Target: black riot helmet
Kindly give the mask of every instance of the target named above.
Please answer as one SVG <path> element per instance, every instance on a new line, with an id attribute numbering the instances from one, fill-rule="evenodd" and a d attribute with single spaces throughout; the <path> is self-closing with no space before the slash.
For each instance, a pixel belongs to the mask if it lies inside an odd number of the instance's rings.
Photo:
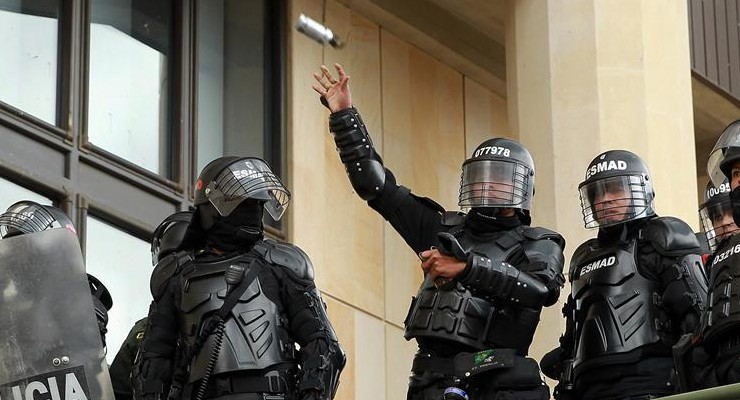
<path id="1" fill-rule="evenodd" d="M 212 161 L 204 167 L 196 182 L 194 197 L 194 205 L 199 206 L 210 204 L 221 217 L 228 217 L 245 200 L 250 199 L 260 202 L 273 219 L 280 220 L 290 200 L 290 193 L 280 180 L 271 170 L 265 161 L 260 158 L 227 156 Z M 201 209 L 201 217 L 204 229 L 209 229 L 209 221 L 216 217 L 210 218 Z"/>
<path id="2" fill-rule="evenodd" d="M 74 225 L 68 216 L 58 208 L 46 205 L 42 205 L 32 201 L 25 200 L 12 204 L 5 213 L 0 214 L 0 237 L 4 238 L 44 231 L 48 229 L 65 228 L 77 234 Z"/>
<path id="3" fill-rule="evenodd" d="M 738 232 L 738 228 L 734 222 L 733 217 L 733 210 L 730 198 L 730 184 L 726 179 L 719 187 L 715 187 L 712 181 L 708 182 L 704 196 L 704 200 L 699 209 L 699 218 L 710 249 L 712 253 L 716 250 L 719 244 L 726 238 Z"/>
<path id="4" fill-rule="evenodd" d="M 193 211 L 181 211 L 170 215 L 163 220 L 154 231 L 151 245 L 152 263 L 154 265 L 165 256 L 176 250 L 182 242 L 189 224 L 193 215 Z"/>
<path id="5" fill-rule="evenodd" d="M 470 158 L 463 163 L 458 205 L 466 211 L 472 208 L 482 207 L 513 208 L 527 212 L 531 209 L 534 192 L 535 167 L 530 153 L 525 147 L 516 141 L 504 138 L 495 138 L 484 141 L 476 148 Z"/>
<path id="6" fill-rule="evenodd" d="M 730 179 L 731 169 L 734 163 L 740 160 L 740 120 L 736 120 L 727 126 L 723 131 L 711 152 L 707 164 L 707 172 L 715 187 L 720 187 L 725 180 Z"/>
<path id="7" fill-rule="evenodd" d="M 599 155 L 591 161 L 586 171 L 585 179 L 579 186 L 579 191 L 584 222 L 586 228 L 602 228 L 633 220 L 644 218 L 655 214 L 653 201 L 655 196 L 652 180 L 649 170 L 645 162 L 638 156 L 630 151 L 622 150 L 610 150 Z"/>

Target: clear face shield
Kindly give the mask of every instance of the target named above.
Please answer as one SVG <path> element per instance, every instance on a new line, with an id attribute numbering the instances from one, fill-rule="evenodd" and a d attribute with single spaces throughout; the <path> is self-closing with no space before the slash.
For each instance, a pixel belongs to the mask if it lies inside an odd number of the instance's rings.
<path id="1" fill-rule="evenodd" d="M 718 201 L 710 201 L 698 211 L 702 228 L 705 233 L 711 251 L 714 252 L 722 241 L 727 238 L 738 232 L 738 228 L 735 223 L 733 217 L 733 210 L 729 198 L 724 198 Z"/>
<path id="2" fill-rule="evenodd" d="M 647 216 L 648 210 L 651 206 L 651 201 L 646 190 L 646 186 L 641 176 L 630 175 L 606 178 L 583 185 L 579 189 L 583 216 L 586 228 L 601 228 L 640 218 Z"/>
<path id="3" fill-rule="evenodd" d="M 479 160 L 464 164 L 461 179 L 461 185 L 459 195 L 459 205 L 465 212 L 474 207 L 494 207 L 505 208 L 530 209 L 533 195 L 533 186 L 530 180 L 531 172 L 529 168 L 513 161 L 493 160 Z"/>
<path id="4" fill-rule="evenodd" d="M 24 234 L 39 232 L 52 228 L 57 228 L 62 227 L 50 212 L 42 206 L 34 203 L 22 201 L 13 205 L 5 212 L 0 215 L 0 237 L 4 238 Z"/>
<path id="5" fill-rule="evenodd" d="M 242 201 L 249 198 L 263 201 L 265 209 L 276 222 L 282 217 L 290 200 L 290 194 L 278 177 L 274 175 L 266 163 L 258 159 L 245 159 L 232 164 L 226 169 L 212 182 L 205 189 L 206 196 L 221 216 L 228 216 L 235 210 Z"/>

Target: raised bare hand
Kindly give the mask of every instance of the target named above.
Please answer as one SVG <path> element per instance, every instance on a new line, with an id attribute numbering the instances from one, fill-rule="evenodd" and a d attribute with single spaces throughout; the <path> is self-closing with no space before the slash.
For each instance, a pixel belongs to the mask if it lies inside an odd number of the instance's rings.
<path id="1" fill-rule="evenodd" d="M 335 78 L 325 65 L 321 65 L 321 73 L 314 72 L 314 77 L 319 84 L 312 84 L 312 88 L 325 99 L 328 107 L 332 112 L 336 112 L 348 108 L 352 106 L 351 94 L 348 83 L 350 76 L 347 75 L 340 64 L 333 64 L 336 70 L 339 78 Z"/>

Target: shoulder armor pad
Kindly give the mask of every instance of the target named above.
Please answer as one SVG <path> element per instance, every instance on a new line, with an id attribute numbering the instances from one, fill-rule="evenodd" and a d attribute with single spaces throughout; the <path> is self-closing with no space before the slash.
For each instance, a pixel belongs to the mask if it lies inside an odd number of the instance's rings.
<path id="1" fill-rule="evenodd" d="M 261 257 L 270 264 L 282 266 L 288 269 L 301 279 L 310 280 L 314 280 L 314 268 L 307 254 L 298 247 L 288 243 L 267 239 L 255 245 L 255 249 Z"/>
<path id="2" fill-rule="evenodd" d="M 167 255 L 158 262 L 153 270 L 150 282 L 150 290 L 155 300 L 161 296 L 166 288 L 170 279 L 180 271 L 180 267 L 192 259 L 192 253 L 188 251 L 179 251 Z"/>
<path id="3" fill-rule="evenodd" d="M 577 264 L 578 262 L 583 261 L 584 256 L 591 251 L 592 245 L 598 243 L 598 239 L 594 238 L 588 240 L 580 245 L 574 252 L 571 259 L 569 270 L 569 280 L 572 281 L 574 272 L 578 265 Z"/>
<path id="4" fill-rule="evenodd" d="M 465 213 L 457 211 L 444 211 L 441 217 L 441 224 L 444 226 L 450 226 L 448 227 L 461 225 L 464 223 L 466 215 Z"/>
<path id="5" fill-rule="evenodd" d="M 683 220 L 673 217 L 656 217 L 647 222 L 640 232 L 640 238 L 651 243 L 659 253 L 670 256 L 683 254 L 689 251 L 699 253 L 701 252 L 701 247 L 692 229 Z"/>
<path id="6" fill-rule="evenodd" d="M 545 239 L 555 241 L 563 250 L 565 247 L 565 240 L 562 235 L 554 231 L 541 227 L 524 227 L 522 230 L 522 236 L 528 239 L 533 240 L 541 240 Z"/>

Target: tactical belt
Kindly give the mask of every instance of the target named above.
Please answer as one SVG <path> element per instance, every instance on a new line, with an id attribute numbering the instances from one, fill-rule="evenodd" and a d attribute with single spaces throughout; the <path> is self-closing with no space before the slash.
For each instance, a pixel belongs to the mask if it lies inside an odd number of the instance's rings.
<path id="1" fill-rule="evenodd" d="M 515 350 L 511 349 L 489 349 L 474 353 L 461 352 L 450 358 L 433 356 L 428 353 L 418 354 L 414 359 L 412 367 L 412 371 L 416 373 L 427 371 L 448 375 L 460 377 L 470 377 L 488 371 L 496 369 L 507 369 L 514 366 Z"/>
<path id="2" fill-rule="evenodd" d="M 419 354 L 414 358 L 412 366 L 412 371 L 417 374 L 426 371 L 438 373 L 446 375 L 455 375 L 453 360 L 449 358 L 437 357 L 432 356 L 429 354 Z"/>
<path id="3" fill-rule="evenodd" d="M 284 380 L 277 376 L 261 377 L 227 376 L 222 377 L 214 377 L 213 382 L 208 385 L 204 398 L 241 393 L 252 393 L 256 395 L 255 399 L 263 399 L 262 393 L 285 393 L 289 390 Z"/>

